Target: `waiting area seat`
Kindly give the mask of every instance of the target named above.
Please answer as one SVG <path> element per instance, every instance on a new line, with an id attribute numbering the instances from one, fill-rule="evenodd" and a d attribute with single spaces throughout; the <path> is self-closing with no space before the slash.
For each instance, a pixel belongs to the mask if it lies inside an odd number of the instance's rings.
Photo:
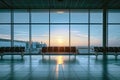
<path id="1" fill-rule="evenodd" d="M 69 47 L 42 47 L 42 55 L 49 53 L 57 53 L 55 54 L 63 52 L 64 53 L 71 53 L 76 55 L 77 54 L 78 54 L 77 48 L 73 46 Z"/>
<path id="2" fill-rule="evenodd" d="M 116 59 L 119 54 L 117 53 L 120 52 L 120 47 L 94 47 L 94 49 L 93 49 L 95 53 L 96 57 L 97 57 L 100 52 L 104 54 L 105 53 L 109 53 L 110 52 L 115 55 Z"/>
<path id="3" fill-rule="evenodd" d="M 25 47 L 0 47 L 0 55 L 2 60 L 3 56 L 3 55 L 7 54 L 14 55 L 21 55 L 22 59 L 23 59 L 24 54 L 25 50 Z"/>

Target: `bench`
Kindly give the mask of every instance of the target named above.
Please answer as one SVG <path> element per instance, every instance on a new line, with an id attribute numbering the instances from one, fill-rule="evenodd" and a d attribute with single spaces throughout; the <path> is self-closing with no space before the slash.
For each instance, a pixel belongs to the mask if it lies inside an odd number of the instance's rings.
<path id="1" fill-rule="evenodd" d="M 50 52 L 55 53 L 53 52 L 58 53 L 62 53 L 60 52 L 68 53 L 72 53 L 76 55 L 78 53 L 76 47 L 70 46 L 72 47 L 42 47 L 42 53 L 43 55 L 47 53 L 52 53 Z"/>
<path id="2" fill-rule="evenodd" d="M 0 55 L 2 60 L 3 56 L 3 55 L 8 54 L 14 55 L 16 52 L 16 55 L 21 55 L 21 56 L 23 60 L 24 53 L 23 52 L 25 51 L 25 47 L 0 47 Z"/>
<path id="3" fill-rule="evenodd" d="M 114 54 L 117 59 L 118 53 L 119 51 L 120 53 L 120 47 L 94 47 L 94 49 L 93 49 L 95 53 L 95 54 L 97 58 L 99 52 L 103 53 L 110 52 L 114 53 Z"/>

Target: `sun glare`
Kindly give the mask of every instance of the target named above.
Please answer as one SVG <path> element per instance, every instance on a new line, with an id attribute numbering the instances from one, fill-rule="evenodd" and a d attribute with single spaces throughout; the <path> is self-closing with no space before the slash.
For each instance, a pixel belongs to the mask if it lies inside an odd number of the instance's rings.
<path id="1" fill-rule="evenodd" d="M 62 56 L 58 56 L 57 59 L 57 64 L 63 64 L 63 57 Z"/>
<path id="2" fill-rule="evenodd" d="M 58 40 L 57 38 L 58 43 L 62 44 L 64 41 L 64 40 L 59 38 Z"/>

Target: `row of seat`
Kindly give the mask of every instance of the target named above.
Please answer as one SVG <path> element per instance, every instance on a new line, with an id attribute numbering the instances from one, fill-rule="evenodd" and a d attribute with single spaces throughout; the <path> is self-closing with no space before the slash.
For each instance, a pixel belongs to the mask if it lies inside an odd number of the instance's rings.
<path id="1" fill-rule="evenodd" d="M 77 53 L 77 51 L 76 47 L 72 47 L 74 46 L 70 47 L 42 47 L 42 53 L 51 52 L 68 52 Z"/>
<path id="2" fill-rule="evenodd" d="M 107 53 L 108 53 L 115 55 L 116 60 L 118 55 L 119 55 L 118 52 L 120 52 L 120 47 L 94 47 L 94 51 L 96 56 L 97 57 L 100 51 L 102 54 Z M 110 53 L 110 52 L 111 52 L 112 53 Z"/>
<path id="3" fill-rule="evenodd" d="M 0 55 L 2 59 L 3 55 L 7 53 L 8 54 L 9 53 L 13 55 L 15 52 L 18 56 L 18 54 L 21 55 L 21 56 L 23 60 L 24 53 L 22 52 L 25 52 L 25 47 L 0 47 Z"/>
<path id="4" fill-rule="evenodd" d="M 0 51 L 1 53 L 6 52 L 24 52 L 25 51 L 25 47 L 0 47 Z"/>
<path id="5" fill-rule="evenodd" d="M 120 47 L 94 47 L 94 51 L 97 52 L 116 52 L 114 53 L 120 52 Z"/>

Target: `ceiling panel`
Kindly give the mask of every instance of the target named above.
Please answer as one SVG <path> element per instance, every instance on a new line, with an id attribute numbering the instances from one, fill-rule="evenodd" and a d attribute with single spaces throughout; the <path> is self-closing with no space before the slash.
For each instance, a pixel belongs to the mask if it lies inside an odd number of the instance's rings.
<path id="1" fill-rule="evenodd" d="M 19 9 L 50 9 L 48 8 L 55 9 L 100 9 L 106 7 L 106 8 L 110 8 L 115 9 L 115 8 L 119 9 L 120 7 L 120 0 L 0 0 L 0 8 L 5 8 L 5 9 L 7 8 L 12 9 L 10 8 Z"/>
<path id="2" fill-rule="evenodd" d="M 1 2 L 0 3 L 0 8 L 5 8 L 3 7 L 7 8 L 7 6 Z"/>

